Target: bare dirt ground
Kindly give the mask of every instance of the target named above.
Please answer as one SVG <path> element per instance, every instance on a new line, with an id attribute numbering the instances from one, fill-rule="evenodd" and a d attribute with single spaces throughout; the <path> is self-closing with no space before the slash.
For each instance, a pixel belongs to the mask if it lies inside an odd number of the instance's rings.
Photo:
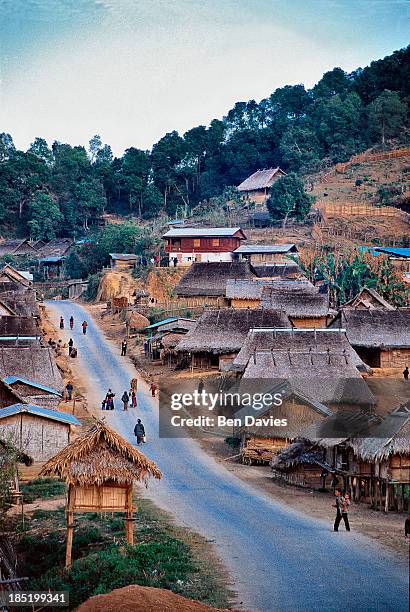
<path id="1" fill-rule="evenodd" d="M 284 484 L 280 484 L 272 479 L 270 466 L 246 466 L 239 463 L 236 457 L 231 458 L 235 452 L 225 443 L 223 439 L 215 436 L 202 436 L 197 439 L 202 447 L 226 468 L 244 481 L 259 488 L 270 495 L 276 500 L 285 503 L 294 509 L 305 513 L 312 517 L 325 520 L 332 524 L 334 520 L 333 495 L 329 493 L 325 493 Z M 406 515 L 392 512 L 387 514 L 370 509 L 368 505 L 352 503 L 349 518 L 352 529 L 377 541 L 381 544 L 395 551 L 404 557 L 409 554 L 409 540 L 406 540 L 404 533 L 404 523 Z"/>
<path id="2" fill-rule="evenodd" d="M 78 608 L 78 612 L 115 612 L 123 611 L 128 612 L 210 612 L 218 610 L 197 601 L 187 599 L 170 591 L 163 589 L 132 585 L 121 589 L 117 589 L 106 595 L 96 595 L 85 602 Z"/>

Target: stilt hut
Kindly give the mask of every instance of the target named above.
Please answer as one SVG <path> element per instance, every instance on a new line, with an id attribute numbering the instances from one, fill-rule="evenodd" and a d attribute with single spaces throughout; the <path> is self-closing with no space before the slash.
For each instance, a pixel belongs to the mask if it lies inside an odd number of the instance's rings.
<path id="1" fill-rule="evenodd" d="M 133 544 L 133 511 L 132 494 L 134 481 L 143 482 L 146 486 L 150 477 L 160 479 L 162 475 L 156 464 L 148 459 L 137 449 L 101 421 L 97 421 L 90 429 L 48 461 L 40 472 L 40 476 L 55 476 L 66 481 L 68 488 L 66 509 L 67 515 L 67 532 L 66 567 L 70 567 L 73 532 L 74 512 L 103 511 L 126 513 L 126 539 L 129 544 Z"/>

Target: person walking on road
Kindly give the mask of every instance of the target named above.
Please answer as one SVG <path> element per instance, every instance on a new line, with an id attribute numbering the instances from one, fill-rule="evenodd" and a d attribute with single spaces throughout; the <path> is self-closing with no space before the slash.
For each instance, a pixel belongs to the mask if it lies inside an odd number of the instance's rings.
<path id="1" fill-rule="evenodd" d="M 151 394 L 151 395 L 154 399 L 156 396 L 156 392 L 157 388 L 154 382 L 152 382 L 150 386 Z"/>
<path id="2" fill-rule="evenodd" d="M 73 330 L 74 324 L 74 319 L 72 315 L 69 320 L 70 330 Z"/>
<path id="3" fill-rule="evenodd" d="M 87 321 L 84 320 L 82 324 L 82 330 L 84 335 L 86 335 L 87 331 L 88 324 Z"/>
<path id="4" fill-rule="evenodd" d="M 128 394 L 125 390 L 121 398 L 121 399 L 123 403 L 123 410 L 126 411 L 128 410 L 129 399 L 130 399 Z"/>
<path id="5" fill-rule="evenodd" d="M 140 445 L 141 443 L 146 441 L 145 438 L 146 438 L 144 425 L 143 424 L 140 419 L 138 419 L 134 429 L 134 435 L 136 436 L 137 440 L 137 445 Z"/>
<path id="6" fill-rule="evenodd" d="M 408 381 L 409 379 L 409 370 L 408 366 L 406 366 L 403 372 L 403 374 L 404 380 Z"/>
<path id="7" fill-rule="evenodd" d="M 71 381 L 67 381 L 69 382 L 66 384 L 67 400 L 65 401 L 72 401 L 73 385 Z"/>
<path id="8" fill-rule="evenodd" d="M 121 344 L 121 356 L 126 356 L 127 350 L 127 341 L 128 340 L 124 339 Z"/>
<path id="9" fill-rule="evenodd" d="M 60 321 L 59 325 L 60 329 L 64 329 L 64 319 L 61 315 L 60 320 Z"/>
<path id="10" fill-rule="evenodd" d="M 73 348 L 74 342 L 72 338 L 70 338 L 68 344 L 68 355 L 71 356 Z"/>
<path id="11" fill-rule="evenodd" d="M 337 488 L 335 493 L 336 501 L 335 506 L 337 510 L 336 515 L 334 526 L 334 531 L 337 532 L 341 521 L 343 519 L 345 525 L 346 531 L 350 531 L 350 527 L 348 517 L 348 511 L 350 504 L 350 498 L 348 494 L 343 491 L 343 495 L 340 490 Z"/>
<path id="12" fill-rule="evenodd" d="M 132 408 L 136 409 L 137 407 L 137 400 L 136 391 L 134 387 L 133 386 L 130 390 L 131 404 Z"/>
<path id="13" fill-rule="evenodd" d="M 115 392 L 114 394 L 110 388 L 109 388 L 105 398 L 106 402 L 106 410 L 114 410 L 114 402 Z"/>

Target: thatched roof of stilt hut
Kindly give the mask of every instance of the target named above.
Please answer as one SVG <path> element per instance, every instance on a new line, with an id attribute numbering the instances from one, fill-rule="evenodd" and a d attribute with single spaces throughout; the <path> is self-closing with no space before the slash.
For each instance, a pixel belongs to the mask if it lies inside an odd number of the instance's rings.
<path id="1" fill-rule="evenodd" d="M 136 311 L 132 311 L 129 315 L 127 319 L 127 324 L 129 328 L 140 331 L 145 329 L 151 322 L 143 315 Z"/>
<path id="2" fill-rule="evenodd" d="M 47 461 L 40 472 L 40 476 L 56 476 L 66 481 L 68 485 L 87 486 L 99 486 L 110 482 L 114 482 L 121 485 L 130 484 L 134 481 L 142 482 L 146 485 L 150 477 L 161 479 L 162 475 L 155 463 L 144 456 L 141 452 L 101 421 L 97 422 L 86 432 L 64 448 L 56 455 Z"/>

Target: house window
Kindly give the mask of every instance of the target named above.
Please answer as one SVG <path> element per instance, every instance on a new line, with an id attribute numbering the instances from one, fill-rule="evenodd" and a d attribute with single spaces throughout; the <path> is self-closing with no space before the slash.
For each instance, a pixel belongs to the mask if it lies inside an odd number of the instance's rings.
<path id="1" fill-rule="evenodd" d="M 220 244 L 220 242 L 219 238 L 213 238 L 212 241 L 212 246 L 219 246 Z"/>
<path id="2" fill-rule="evenodd" d="M 196 247 L 200 247 L 200 243 L 201 243 L 200 239 L 194 239 L 193 242 L 193 246 Z"/>

